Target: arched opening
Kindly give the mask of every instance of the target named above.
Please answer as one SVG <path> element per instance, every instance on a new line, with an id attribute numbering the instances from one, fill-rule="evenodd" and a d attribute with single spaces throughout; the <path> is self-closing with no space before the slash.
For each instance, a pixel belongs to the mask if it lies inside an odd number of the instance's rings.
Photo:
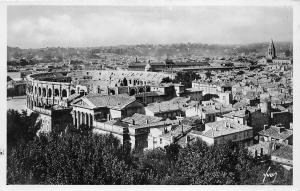
<path id="1" fill-rule="evenodd" d="M 137 94 L 136 93 L 135 89 L 131 89 L 130 92 L 130 96 Z"/>
<path id="2" fill-rule="evenodd" d="M 41 96 L 41 88 L 39 86 L 38 91 L 38 95 Z"/>
<path id="3" fill-rule="evenodd" d="M 46 97 L 46 88 L 43 88 L 42 91 L 42 96 L 45 97 Z"/>
<path id="4" fill-rule="evenodd" d="M 49 87 L 48 92 L 48 97 L 52 97 L 52 91 Z"/>
<path id="5" fill-rule="evenodd" d="M 82 97 L 85 93 L 84 90 L 80 90 L 79 93 Z"/>
<path id="6" fill-rule="evenodd" d="M 115 91 L 113 90 L 109 90 L 110 94 L 111 95 L 115 95 Z"/>
<path id="7" fill-rule="evenodd" d="M 71 96 L 73 93 L 74 95 L 76 91 L 73 89 L 71 91 Z"/>
<path id="8" fill-rule="evenodd" d="M 124 78 L 123 81 L 123 86 L 128 86 L 128 82 L 126 78 Z"/>
<path id="9" fill-rule="evenodd" d="M 54 96 L 57 97 L 59 96 L 59 91 L 60 90 L 56 89 L 54 91 Z"/>
<path id="10" fill-rule="evenodd" d="M 143 87 L 142 89 L 141 87 L 139 90 L 139 93 L 143 93 L 144 91 Z"/>
<path id="11" fill-rule="evenodd" d="M 146 90 L 146 92 L 150 92 L 150 87 L 147 87 Z"/>
<path id="12" fill-rule="evenodd" d="M 35 87 L 34 90 L 34 94 L 37 94 L 37 87 Z"/>
<path id="13" fill-rule="evenodd" d="M 62 91 L 62 97 L 67 97 L 67 92 L 64 88 Z"/>

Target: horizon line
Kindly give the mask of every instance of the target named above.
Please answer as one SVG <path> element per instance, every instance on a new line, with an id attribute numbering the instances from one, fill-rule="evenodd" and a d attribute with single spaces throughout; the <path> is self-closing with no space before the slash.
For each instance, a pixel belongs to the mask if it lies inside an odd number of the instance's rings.
<path id="1" fill-rule="evenodd" d="M 256 44 L 260 44 L 269 43 L 269 41 L 256 41 L 258 42 L 244 43 L 211 43 L 193 42 L 188 42 L 182 43 L 184 42 L 172 43 L 149 43 L 131 44 L 124 44 L 112 45 L 94 46 L 51 46 L 32 48 L 26 48 L 19 46 L 15 46 L 7 45 L 7 48 L 11 48 L 28 49 L 36 49 L 55 48 L 79 48 L 77 49 L 84 48 L 106 48 L 113 47 L 126 46 L 130 46 L 149 45 L 170 45 L 189 44 L 201 44 L 212 45 L 231 46 L 245 45 Z M 291 41 L 274 41 L 273 39 L 274 44 L 279 43 L 292 43 L 293 45 L 293 40 Z"/>

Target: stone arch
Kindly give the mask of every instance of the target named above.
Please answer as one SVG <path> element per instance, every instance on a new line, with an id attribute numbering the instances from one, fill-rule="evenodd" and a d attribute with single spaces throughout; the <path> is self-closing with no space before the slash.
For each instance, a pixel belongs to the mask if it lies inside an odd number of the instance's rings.
<path id="1" fill-rule="evenodd" d="M 52 97 L 52 89 L 50 87 L 48 90 L 48 97 Z"/>
<path id="2" fill-rule="evenodd" d="M 67 97 L 67 93 L 66 89 L 63 89 L 62 92 L 62 97 Z"/>
<path id="3" fill-rule="evenodd" d="M 139 93 L 143 93 L 144 91 L 143 87 L 142 89 L 141 87 L 139 90 Z"/>
<path id="4" fill-rule="evenodd" d="M 46 97 L 46 88 L 42 88 L 42 96 L 45 97 Z"/>
<path id="5" fill-rule="evenodd" d="M 109 90 L 109 94 L 111 95 L 115 95 L 115 90 Z"/>
<path id="6" fill-rule="evenodd" d="M 37 87 L 35 86 L 34 90 L 34 94 L 37 94 Z"/>
<path id="7" fill-rule="evenodd" d="M 135 95 L 136 94 L 136 90 L 135 89 L 131 89 L 130 92 L 130 96 Z"/>
<path id="8" fill-rule="evenodd" d="M 41 87 L 39 87 L 38 90 L 38 95 L 41 96 Z"/>
<path id="9" fill-rule="evenodd" d="M 59 96 L 59 91 L 60 90 L 56 89 L 54 91 L 54 96 L 57 97 Z"/>
<path id="10" fill-rule="evenodd" d="M 128 82 L 126 78 L 124 78 L 122 84 L 123 82 L 123 86 L 128 86 Z"/>
<path id="11" fill-rule="evenodd" d="M 79 93 L 79 94 L 83 96 L 85 93 L 85 91 L 84 90 L 80 90 Z"/>

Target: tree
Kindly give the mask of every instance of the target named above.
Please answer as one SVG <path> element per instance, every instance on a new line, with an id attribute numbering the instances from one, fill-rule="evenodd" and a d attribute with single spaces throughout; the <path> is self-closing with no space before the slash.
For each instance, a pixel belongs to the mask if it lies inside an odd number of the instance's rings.
<path id="1" fill-rule="evenodd" d="M 9 109 L 7 112 L 7 145 L 9 150 L 12 146 L 19 144 L 17 143 L 22 143 L 22 144 L 26 143 L 31 140 L 35 137 L 37 132 L 40 128 L 41 122 L 37 122 L 38 114 L 36 113 L 31 113 L 29 116 L 25 110 L 23 110 L 20 114 L 18 111 Z"/>
<path id="2" fill-rule="evenodd" d="M 175 75 L 175 79 L 171 82 L 176 83 L 180 83 L 187 87 L 187 88 L 191 88 L 192 82 L 193 81 L 201 78 L 200 77 L 200 76 L 194 72 L 178 72 L 176 76 Z"/>
<path id="3" fill-rule="evenodd" d="M 126 162 L 118 157 L 121 149 L 120 141 L 111 135 L 98 136 L 90 134 L 89 135 L 73 134 L 64 134 L 61 136 L 54 134 L 49 135 L 44 135 L 37 139 L 26 144 L 20 144 L 12 149 L 8 156 L 8 184 L 132 184 L 133 182 L 132 176 L 135 176 L 136 172 L 132 170 L 132 167 L 126 164 Z"/>

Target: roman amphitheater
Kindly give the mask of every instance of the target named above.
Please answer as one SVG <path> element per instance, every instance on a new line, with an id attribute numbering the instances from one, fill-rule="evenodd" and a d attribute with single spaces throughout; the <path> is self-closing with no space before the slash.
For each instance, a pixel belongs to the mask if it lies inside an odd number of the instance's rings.
<path id="1" fill-rule="evenodd" d="M 110 95 L 126 93 L 130 95 L 133 95 L 144 92 L 150 92 L 150 87 L 153 86 L 159 85 L 163 78 L 168 77 L 172 78 L 175 77 L 171 74 L 157 73 L 153 72 L 135 71 L 95 70 L 91 71 L 80 71 L 51 73 L 44 73 L 34 74 L 27 76 L 27 105 L 29 109 L 33 109 L 35 107 L 40 107 L 47 108 L 55 106 L 55 105 L 63 108 L 68 107 L 68 103 L 75 95 L 73 94 L 80 94 L 97 93 L 106 95 Z"/>
<path id="2" fill-rule="evenodd" d="M 134 71 L 96 70 L 90 71 L 84 70 L 86 71 L 61 72 L 53 73 L 41 73 L 28 75 L 26 78 L 27 84 L 26 92 L 27 98 L 27 108 L 31 111 L 39 112 L 39 120 L 42 122 L 41 131 L 48 132 L 52 130 L 59 129 L 73 123 L 73 117 L 74 113 L 72 111 L 71 102 L 80 97 L 89 93 L 106 95 L 127 94 L 131 96 L 144 92 L 150 92 L 152 86 L 156 86 L 159 85 L 163 78 L 168 77 L 172 78 L 175 76 L 169 74 L 139 71 Z"/>

